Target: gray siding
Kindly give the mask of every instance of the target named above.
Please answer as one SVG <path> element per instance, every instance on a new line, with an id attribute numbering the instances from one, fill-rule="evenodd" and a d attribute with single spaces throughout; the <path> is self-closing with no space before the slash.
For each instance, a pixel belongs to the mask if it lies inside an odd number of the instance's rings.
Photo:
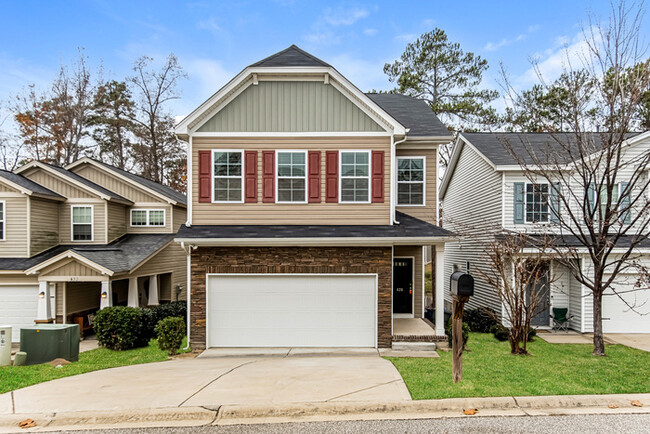
<path id="1" fill-rule="evenodd" d="M 31 232 L 30 241 L 30 255 L 32 256 L 57 245 L 59 240 L 59 223 L 58 219 L 59 213 L 59 203 L 32 197 L 28 199 L 30 202 L 30 228 Z"/>
<path id="2" fill-rule="evenodd" d="M 251 85 L 198 129 L 199 132 L 294 132 L 317 131 L 384 131 L 381 127 L 334 87 L 317 81 L 260 81 L 258 85 Z"/>

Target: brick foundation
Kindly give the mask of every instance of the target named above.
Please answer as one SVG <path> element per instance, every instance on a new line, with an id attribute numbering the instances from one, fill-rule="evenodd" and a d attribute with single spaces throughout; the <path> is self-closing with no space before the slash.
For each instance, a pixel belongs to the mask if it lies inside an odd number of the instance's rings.
<path id="1" fill-rule="evenodd" d="M 191 319 L 190 342 L 194 350 L 204 349 L 206 342 L 206 273 L 321 273 L 372 273 L 378 275 L 378 345 L 381 349 L 390 347 L 392 339 L 391 332 L 392 263 L 392 251 L 390 247 L 241 247 L 202 247 L 192 252 L 191 263 Z"/>

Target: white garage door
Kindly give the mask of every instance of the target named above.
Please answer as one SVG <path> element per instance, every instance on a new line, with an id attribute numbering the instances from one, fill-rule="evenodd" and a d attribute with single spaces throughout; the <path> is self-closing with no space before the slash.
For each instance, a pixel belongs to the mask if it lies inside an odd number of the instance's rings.
<path id="1" fill-rule="evenodd" d="M 33 325 L 37 314 L 38 292 L 38 285 L 0 285 L 0 325 L 12 325 L 12 342 L 19 342 L 20 338 L 20 328 Z"/>
<path id="2" fill-rule="evenodd" d="M 625 298 L 625 302 L 618 296 L 609 290 L 604 293 L 602 306 L 603 316 L 603 329 L 604 333 L 650 333 L 650 289 L 636 290 L 634 286 L 636 281 L 635 276 L 622 276 L 617 279 L 615 286 L 616 290 L 621 296 Z M 630 309 L 630 306 L 634 306 L 634 310 Z M 640 316 L 639 312 L 645 314 Z"/>
<path id="3" fill-rule="evenodd" d="M 347 275 L 258 274 L 254 275 L 208 275 L 207 343 L 211 347 L 376 347 L 377 292 L 375 275 Z"/>

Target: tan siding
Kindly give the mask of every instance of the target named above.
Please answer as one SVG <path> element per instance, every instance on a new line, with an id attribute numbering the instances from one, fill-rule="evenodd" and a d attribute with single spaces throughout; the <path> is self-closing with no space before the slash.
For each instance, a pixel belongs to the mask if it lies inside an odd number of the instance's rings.
<path id="1" fill-rule="evenodd" d="M 59 235 L 61 244 L 79 243 L 82 244 L 106 244 L 105 221 L 105 207 L 104 202 L 93 202 L 91 203 L 76 203 L 72 204 L 68 203 L 64 203 L 60 209 L 61 211 L 59 217 Z M 92 242 L 88 241 L 79 242 L 71 240 L 71 207 L 74 205 L 93 205 L 94 225 L 94 239 Z"/>
<path id="2" fill-rule="evenodd" d="M 139 268 L 133 272 L 133 276 L 144 276 L 156 274 L 172 273 L 172 279 L 171 286 L 173 295 L 175 286 L 182 286 L 183 289 L 178 299 L 185 299 L 187 280 L 187 257 L 185 253 L 177 243 L 171 243 Z"/>
<path id="3" fill-rule="evenodd" d="M 101 287 L 99 282 L 66 282 L 66 313 L 68 316 L 74 313 L 92 309 L 98 309 L 100 305 L 100 297 Z"/>
<path id="4" fill-rule="evenodd" d="M 0 178 L 0 192 L 19 192 L 19 191 L 1 182 L 3 181 Z"/>
<path id="5" fill-rule="evenodd" d="M 394 255 L 396 257 L 402 256 L 407 257 L 414 257 L 414 264 L 413 262 L 414 272 L 413 280 L 414 314 L 415 318 L 419 318 L 423 317 L 422 306 L 423 289 L 422 270 L 422 246 L 395 246 Z"/>
<path id="6" fill-rule="evenodd" d="M 260 81 L 258 85 L 251 85 L 220 111 L 199 128 L 198 132 L 267 132 L 346 131 L 384 131 L 380 126 L 333 86 L 315 81 Z"/>
<path id="7" fill-rule="evenodd" d="M 40 274 L 42 276 L 70 276 L 91 277 L 100 276 L 102 274 L 74 260 L 70 261 L 63 265 L 55 264 L 42 270 Z"/>
<path id="8" fill-rule="evenodd" d="M 55 284 L 55 299 L 56 301 L 55 306 L 55 310 L 54 314 L 57 323 L 63 323 L 63 310 L 64 296 L 63 294 L 65 282 L 59 282 Z"/>
<path id="9" fill-rule="evenodd" d="M 161 202 L 160 198 L 146 192 L 132 183 L 127 182 L 101 169 L 90 164 L 84 164 L 73 169 L 74 172 L 117 194 L 134 202 Z"/>
<path id="10" fill-rule="evenodd" d="M 193 169 L 193 190 L 192 194 L 193 206 L 192 224 L 352 224 L 386 225 L 390 223 L 389 187 L 390 181 L 390 142 L 388 138 L 380 137 L 368 138 L 349 137 L 345 138 L 259 138 L 237 139 L 193 138 L 192 163 L 194 168 L 198 168 L 198 150 L 217 149 L 242 149 L 258 151 L 258 203 L 238 204 L 222 204 L 198 203 L 198 171 Z M 262 151 L 278 149 L 321 150 L 321 203 L 301 204 L 284 204 L 262 203 L 262 184 L 261 179 Z M 325 203 L 325 151 L 347 149 L 383 150 L 385 154 L 384 203 L 352 204 Z"/>
<path id="11" fill-rule="evenodd" d="M 23 172 L 22 175 L 63 196 L 69 198 L 88 198 L 97 197 L 97 196 L 75 186 L 71 183 L 51 174 L 40 168 L 35 168 Z"/>
<path id="12" fill-rule="evenodd" d="M 108 217 L 108 243 L 118 238 L 127 232 L 126 207 L 122 205 L 109 202 L 107 203 Z"/>
<path id="13" fill-rule="evenodd" d="M 425 206 L 397 206 L 396 209 L 404 213 L 433 224 L 438 224 L 436 220 L 437 184 L 437 148 L 424 150 L 400 149 L 396 150 L 396 156 L 415 156 L 420 157 L 422 156 L 426 158 L 425 177 Z"/>
<path id="14" fill-rule="evenodd" d="M 172 207 L 165 205 L 161 204 L 157 206 L 135 205 L 129 208 L 128 208 L 126 217 L 127 221 L 127 233 L 167 233 L 171 232 Z M 165 226 L 147 227 L 135 226 L 131 226 L 131 220 L 130 213 L 132 209 L 165 209 Z"/>
<path id="15" fill-rule="evenodd" d="M 187 218 L 187 213 L 186 208 L 177 207 L 173 207 L 173 223 L 172 232 L 177 232 L 180 226 L 186 222 Z"/>
<path id="16" fill-rule="evenodd" d="M 38 280 L 36 276 L 32 275 L 28 276 L 19 271 L 15 274 L 11 273 L 12 274 L 0 274 L 0 285 L 21 284 L 29 284 L 38 285 Z"/>
<path id="17" fill-rule="evenodd" d="M 59 241 L 59 208 L 61 205 L 57 202 L 30 197 L 30 226 L 31 230 L 30 243 L 30 256 L 34 255 L 57 245 Z"/>
<path id="18" fill-rule="evenodd" d="M 28 245 L 27 219 L 27 196 L 20 196 L 3 197 L 0 193 L 0 201 L 5 202 L 5 237 L 4 241 L 0 241 L 0 257 L 29 257 Z"/>

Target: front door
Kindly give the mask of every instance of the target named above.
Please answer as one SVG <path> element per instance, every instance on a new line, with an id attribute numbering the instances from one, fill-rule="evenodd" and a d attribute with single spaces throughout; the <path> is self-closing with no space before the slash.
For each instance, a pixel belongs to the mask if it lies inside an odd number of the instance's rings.
<path id="1" fill-rule="evenodd" d="M 533 318 L 531 320 L 531 326 L 535 327 L 544 326 L 549 326 L 550 322 L 550 286 L 548 278 L 549 268 L 544 266 L 544 270 L 539 272 L 544 274 L 535 281 L 535 292 L 532 291 L 532 283 L 527 289 L 527 300 L 530 304 L 530 299 L 531 295 L 538 299 L 537 308 L 533 314 Z"/>
<path id="2" fill-rule="evenodd" d="M 393 313 L 398 314 L 412 314 L 413 296 L 413 258 L 394 258 L 393 275 Z"/>

